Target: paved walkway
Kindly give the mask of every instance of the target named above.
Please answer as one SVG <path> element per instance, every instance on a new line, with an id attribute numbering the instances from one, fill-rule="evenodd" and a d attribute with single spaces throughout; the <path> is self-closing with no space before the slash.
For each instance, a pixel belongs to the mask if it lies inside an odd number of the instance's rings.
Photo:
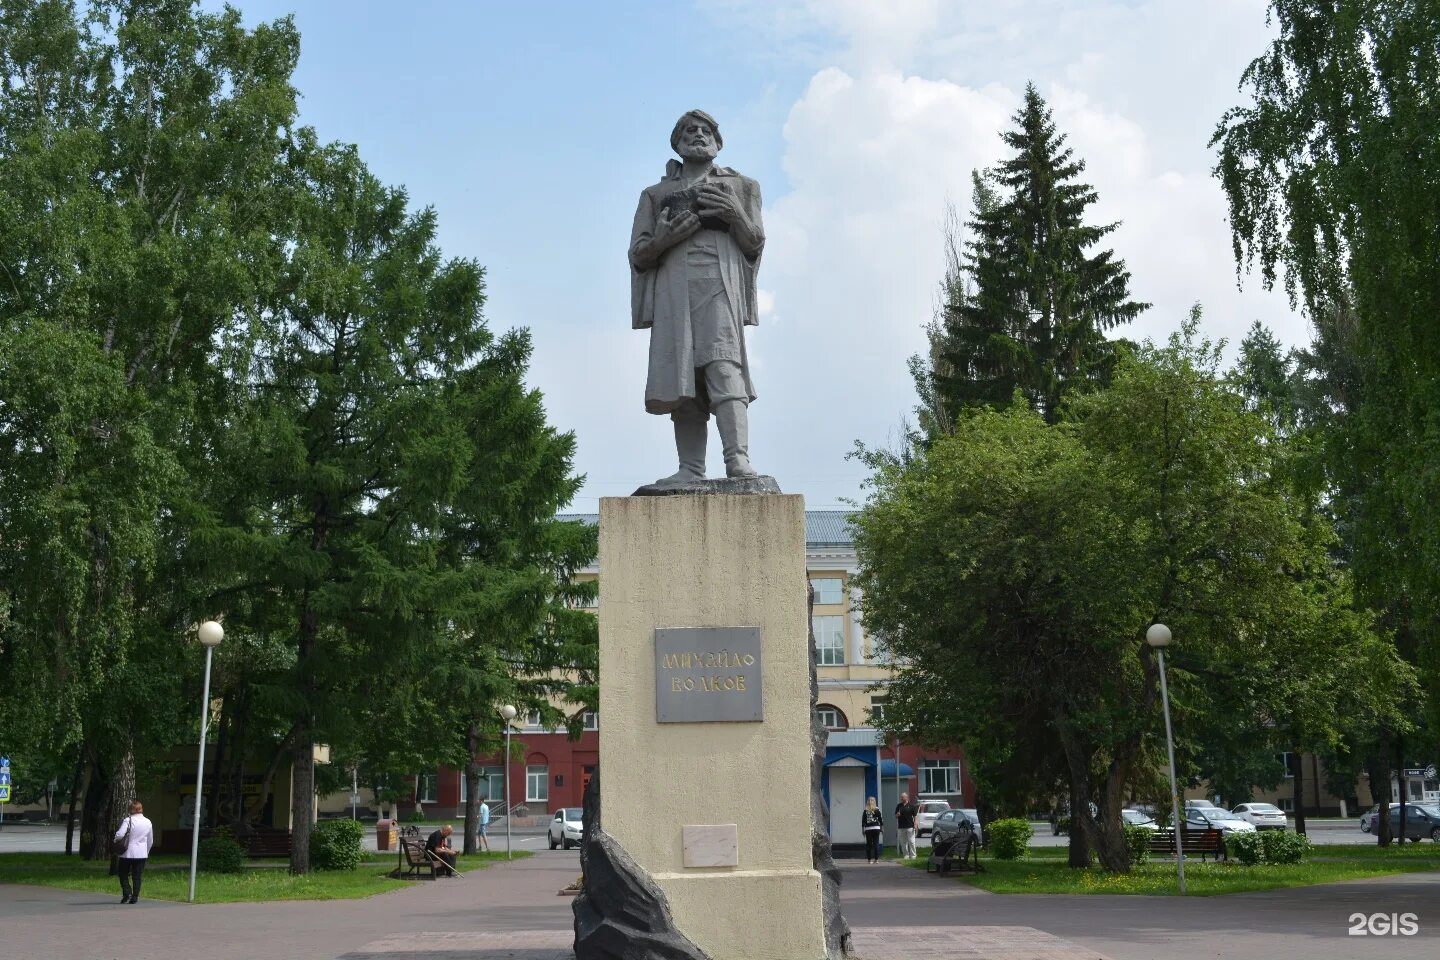
<path id="1" fill-rule="evenodd" d="M 863 960 L 1227 960 L 1351 960 L 1355 957 L 1409 959 L 1440 954 L 1440 872 L 1220 898 L 1160 898 L 1105 896 L 992 896 L 953 880 L 894 865 L 845 864 L 844 905 Z M 571 937 L 570 899 L 556 893 L 579 873 L 576 854 L 542 851 L 533 858 L 364 900 L 197 905 L 152 901 L 121 909 L 117 897 L 27 886 L 0 886 L 0 942 L 10 954 L 57 960 L 158 960 L 191 955 L 214 960 L 568 960 Z M 1350 913 L 1416 912 L 1422 929 L 1418 937 L 1347 937 Z"/>

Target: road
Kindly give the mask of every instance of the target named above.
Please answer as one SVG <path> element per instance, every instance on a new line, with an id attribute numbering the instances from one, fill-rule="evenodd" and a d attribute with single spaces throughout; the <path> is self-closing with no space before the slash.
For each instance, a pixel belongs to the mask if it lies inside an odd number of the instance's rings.
<path id="1" fill-rule="evenodd" d="M 1295 889 L 1219 897 L 1073 896 L 996 896 L 959 882 L 888 863 L 873 866 L 852 861 L 843 865 L 842 905 L 864 960 L 1034 960 L 1355 960 L 1403 960 L 1436 955 L 1440 937 L 1440 871 Z M 555 893 L 579 871 L 576 853 L 542 850 L 536 856 L 472 873 L 459 880 L 424 883 L 367 900 L 188 905 L 144 900 L 135 908 L 121 908 L 115 895 L 0 884 L 0 940 L 47 960 L 151 960 L 188 955 L 198 946 L 207 960 L 253 960 L 257 957 L 283 957 L 287 960 L 515 960 L 560 960 L 571 955 L 571 901 Z M 1417 913 L 1420 928 L 1416 936 L 1352 936 L 1350 916 L 1381 911 Z"/>

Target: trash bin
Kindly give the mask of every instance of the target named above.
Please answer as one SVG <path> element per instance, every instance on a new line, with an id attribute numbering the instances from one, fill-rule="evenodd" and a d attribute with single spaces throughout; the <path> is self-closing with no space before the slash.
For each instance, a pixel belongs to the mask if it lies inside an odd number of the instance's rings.
<path id="1" fill-rule="evenodd" d="M 381 819 L 377 821 L 376 832 L 377 850 L 385 851 L 398 848 L 398 840 L 397 821 L 393 819 Z"/>

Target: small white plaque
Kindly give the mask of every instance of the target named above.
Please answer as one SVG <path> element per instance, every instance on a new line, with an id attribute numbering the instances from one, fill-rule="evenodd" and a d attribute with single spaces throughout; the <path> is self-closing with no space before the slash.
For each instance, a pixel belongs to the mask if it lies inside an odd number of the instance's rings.
<path id="1" fill-rule="evenodd" d="M 683 860 L 685 868 L 714 867 L 738 867 L 738 830 L 735 824 L 718 825 L 686 825 L 682 827 L 683 851 Z"/>

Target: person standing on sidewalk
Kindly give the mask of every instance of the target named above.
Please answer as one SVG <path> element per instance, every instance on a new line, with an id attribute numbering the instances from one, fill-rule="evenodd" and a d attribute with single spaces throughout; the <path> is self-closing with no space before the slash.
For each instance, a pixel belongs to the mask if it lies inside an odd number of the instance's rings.
<path id="1" fill-rule="evenodd" d="M 488 803 L 482 800 L 479 811 L 479 842 L 482 849 L 488 852 L 489 850 L 487 833 L 491 817 L 491 812 Z"/>
<path id="2" fill-rule="evenodd" d="M 876 797 L 868 797 L 866 806 L 862 812 L 862 828 L 866 842 L 866 855 L 868 863 L 878 863 L 880 859 L 882 833 L 883 829 L 883 816 L 876 802 Z"/>
<path id="3" fill-rule="evenodd" d="M 143 814 L 143 806 L 137 799 L 130 803 L 130 814 L 121 824 L 114 837 L 117 843 L 124 841 L 125 847 L 118 857 L 117 870 L 122 892 L 122 903 L 133 904 L 137 902 L 141 887 L 144 867 L 154 844 L 153 824 Z"/>
<path id="4" fill-rule="evenodd" d="M 916 821 L 918 814 L 918 805 L 910 800 L 908 793 L 901 793 L 899 802 L 895 809 L 897 824 L 897 855 L 901 858 L 912 859 L 917 856 L 915 847 Z"/>

